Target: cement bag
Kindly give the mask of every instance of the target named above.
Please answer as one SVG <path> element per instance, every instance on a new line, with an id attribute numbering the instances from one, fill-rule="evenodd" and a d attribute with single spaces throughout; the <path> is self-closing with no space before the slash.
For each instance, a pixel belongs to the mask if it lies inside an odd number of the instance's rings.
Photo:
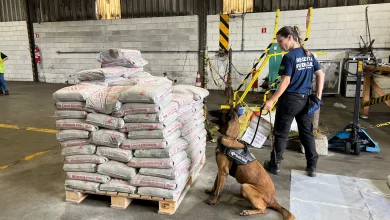
<path id="1" fill-rule="evenodd" d="M 128 134 L 128 138 L 131 139 L 164 139 L 176 131 L 178 131 L 182 126 L 180 122 L 176 121 L 173 122 L 165 127 L 164 129 L 160 130 L 148 130 L 130 131 Z"/>
<path id="2" fill-rule="evenodd" d="M 137 72 L 133 74 L 132 74 L 128 77 L 129 79 L 136 78 L 140 78 L 153 76 L 148 72 L 142 71 L 141 72 Z"/>
<path id="3" fill-rule="evenodd" d="M 77 139 L 75 140 L 69 140 L 60 142 L 60 146 L 66 148 L 66 147 L 79 146 L 86 145 L 90 143 L 90 140 L 88 139 Z"/>
<path id="4" fill-rule="evenodd" d="M 86 119 L 87 115 L 87 112 L 83 111 L 77 111 L 65 110 L 61 110 L 59 111 L 55 111 L 55 117 L 59 119 Z"/>
<path id="5" fill-rule="evenodd" d="M 60 130 L 56 135 L 57 140 L 61 142 L 62 141 L 72 140 L 79 139 L 85 139 L 89 138 L 89 133 L 88 131 L 80 130 Z"/>
<path id="6" fill-rule="evenodd" d="M 163 118 L 162 114 L 158 113 L 156 114 L 133 114 L 127 115 L 124 117 L 124 121 L 126 122 L 133 123 L 152 122 L 163 122 L 164 120 L 164 123 L 169 124 L 178 119 L 178 116 L 176 112 L 174 112 L 166 118 Z"/>
<path id="7" fill-rule="evenodd" d="M 194 105 L 193 106 L 193 111 L 195 112 L 199 112 L 197 111 L 203 110 L 204 104 L 203 103 L 199 103 Z"/>
<path id="8" fill-rule="evenodd" d="M 185 187 L 189 177 L 189 173 L 184 174 L 186 175 L 181 175 L 177 181 L 177 188 L 174 190 L 165 189 L 153 187 L 139 187 L 138 190 L 137 194 L 145 196 L 153 196 L 158 197 L 171 199 L 175 199 L 179 198 L 181 194 Z"/>
<path id="9" fill-rule="evenodd" d="M 181 130 L 182 131 L 182 135 L 185 136 L 189 134 L 205 121 L 205 119 L 203 115 L 202 118 L 200 118 L 196 120 L 192 121 L 189 123 L 183 126 Z"/>
<path id="10" fill-rule="evenodd" d="M 97 126 L 114 130 L 118 130 L 122 128 L 124 125 L 124 121 L 122 118 L 118 118 L 102 114 L 95 113 L 91 113 L 87 115 L 87 122 Z"/>
<path id="11" fill-rule="evenodd" d="M 134 156 L 140 158 L 169 158 L 171 157 L 178 152 L 185 150 L 188 146 L 188 142 L 183 139 L 179 138 L 170 144 L 165 148 L 161 149 L 149 149 L 137 150 L 134 152 Z"/>
<path id="12" fill-rule="evenodd" d="M 57 120 L 56 123 L 56 127 L 57 129 L 66 130 L 72 130 L 76 129 L 78 130 L 82 130 L 91 131 L 89 132 L 95 131 L 99 129 L 98 127 L 87 123 L 86 120 L 80 119 L 65 119 L 61 120 Z"/>
<path id="13" fill-rule="evenodd" d="M 109 159 L 121 162 L 129 162 L 133 155 L 132 151 L 120 149 L 118 148 L 102 147 L 98 147 L 96 153 L 98 155 L 106 157 Z"/>
<path id="14" fill-rule="evenodd" d="M 123 127 L 121 128 L 121 132 L 126 132 L 140 130 L 162 130 L 165 126 L 166 125 L 162 122 L 153 122 L 155 123 L 150 122 L 148 123 L 125 123 Z"/>
<path id="15" fill-rule="evenodd" d="M 85 103 L 83 102 L 56 102 L 55 104 L 55 108 L 59 110 L 65 110 L 80 111 L 84 111 L 85 109 Z"/>
<path id="16" fill-rule="evenodd" d="M 186 150 L 188 156 L 192 151 L 193 151 L 200 146 L 206 146 L 207 143 L 206 142 L 207 139 L 206 136 L 201 136 L 203 137 L 197 137 L 199 138 L 194 140 L 196 141 L 193 141 L 193 142 L 189 144 L 188 148 Z"/>
<path id="17" fill-rule="evenodd" d="M 111 147 L 118 148 L 125 139 L 126 141 L 126 135 L 120 132 L 112 130 L 102 129 L 101 130 L 93 132 L 91 136 L 91 143 L 95 144 L 96 145 L 101 145 Z"/>
<path id="18" fill-rule="evenodd" d="M 63 88 L 57 91 L 53 94 L 53 99 L 58 102 L 64 102 L 71 101 L 69 102 L 75 101 L 79 101 L 83 102 L 90 96 L 95 92 L 99 90 L 105 88 L 102 86 L 95 85 L 77 84 L 79 85 L 75 85 Z"/>
<path id="19" fill-rule="evenodd" d="M 181 175 L 185 175 L 188 172 L 191 165 L 191 160 L 188 158 L 181 162 L 176 166 L 170 169 L 166 169 L 148 168 L 141 168 L 139 172 L 139 174 L 164 178 L 173 180 L 178 179 Z"/>
<path id="20" fill-rule="evenodd" d="M 194 113 L 194 118 L 195 120 L 200 118 L 204 117 L 204 110 L 202 105 L 202 108 L 201 108 Z"/>
<path id="21" fill-rule="evenodd" d="M 81 71 L 77 73 L 79 81 L 92 81 L 99 80 L 104 81 L 105 79 L 123 77 L 129 70 L 128 68 L 120 66 L 117 66 L 113 67 L 109 67 L 101 68 L 86 70 Z"/>
<path id="22" fill-rule="evenodd" d="M 66 172 L 90 172 L 92 173 L 97 171 L 97 165 L 95 164 L 86 163 L 84 164 L 64 164 L 63 169 Z"/>
<path id="23" fill-rule="evenodd" d="M 141 57 L 141 53 L 140 52 L 136 50 L 118 49 L 108 49 L 110 50 L 102 51 L 96 60 L 106 66 L 112 66 L 112 65 L 116 66 L 137 67 L 142 67 L 148 64 L 146 60 Z"/>
<path id="24" fill-rule="evenodd" d="M 101 164 L 108 162 L 108 158 L 102 156 L 94 155 L 73 155 L 75 156 L 71 156 L 65 157 L 64 162 L 70 164 L 88 163 Z"/>
<path id="25" fill-rule="evenodd" d="M 204 127 L 204 124 L 202 124 L 198 126 L 194 131 L 187 135 L 183 137 L 186 140 L 190 143 L 191 143 L 197 139 L 199 140 L 200 138 L 198 137 L 202 137 L 206 135 L 207 133 L 207 132 Z"/>
<path id="26" fill-rule="evenodd" d="M 198 155 L 205 151 L 206 143 L 207 142 L 199 142 L 199 145 L 195 146 L 195 148 L 191 150 L 188 150 L 187 153 L 188 157 L 190 158 L 192 162 L 196 161 L 196 160 L 198 157 Z"/>
<path id="27" fill-rule="evenodd" d="M 176 102 L 181 108 L 181 106 L 185 106 L 191 104 L 193 100 L 193 95 L 189 94 L 182 93 L 178 93 L 174 92 L 173 95 L 172 101 Z"/>
<path id="28" fill-rule="evenodd" d="M 92 182 L 77 180 L 71 180 L 67 179 L 69 180 L 65 180 L 65 185 L 67 188 L 76 189 L 92 191 L 97 191 L 99 188 L 100 183 Z"/>
<path id="29" fill-rule="evenodd" d="M 121 93 L 122 92 L 128 89 L 130 87 L 124 86 L 117 86 L 113 87 L 109 87 L 98 91 L 94 93 L 94 94 L 87 98 L 86 103 L 86 109 L 95 111 L 101 113 L 106 114 L 110 114 L 114 111 L 119 111 L 122 105 L 122 103 L 118 100 Z"/>
<path id="30" fill-rule="evenodd" d="M 128 181 L 123 180 L 119 179 L 112 179 L 107 183 L 101 184 L 99 188 L 101 192 L 102 191 L 117 192 L 133 194 L 135 193 L 137 188 L 129 184 Z"/>
<path id="31" fill-rule="evenodd" d="M 202 88 L 189 85 L 176 85 L 174 86 L 174 90 L 177 94 L 178 93 L 192 94 L 194 100 L 202 100 L 205 98 L 209 95 L 209 91 L 205 89 Z"/>
<path id="32" fill-rule="evenodd" d="M 159 103 L 167 94 L 172 93 L 173 89 L 172 85 L 168 84 L 163 84 L 159 85 L 136 85 L 125 91 L 121 93 L 119 100 L 123 103 Z"/>
<path id="33" fill-rule="evenodd" d="M 115 178 L 126 179 L 124 180 L 129 180 L 135 176 L 136 175 L 136 171 L 134 168 L 130 167 L 123 163 L 115 161 L 109 161 L 108 163 L 102 164 L 98 166 L 98 173 L 110 176 Z"/>
<path id="34" fill-rule="evenodd" d="M 181 134 L 180 131 L 176 131 L 164 139 L 140 139 L 136 140 L 128 139 L 123 142 L 121 148 L 124 149 L 128 150 L 147 149 L 153 149 L 164 148 L 175 141 L 179 138 Z"/>
<path id="35" fill-rule="evenodd" d="M 183 126 L 187 125 L 189 123 L 194 120 L 194 113 L 191 112 L 190 114 L 184 115 L 183 116 L 178 118 L 180 122 L 181 122 Z"/>
<path id="36" fill-rule="evenodd" d="M 110 84 L 111 83 L 127 80 L 127 78 L 122 77 L 119 77 L 115 78 L 107 78 L 103 80 L 99 80 L 85 81 L 80 81 L 79 85 L 80 84 L 85 84 L 94 85 L 98 85 L 106 87 L 108 87 Z"/>
<path id="37" fill-rule="evenodd" d="M 169 189 L 173 190 L 177 188 L 178 184 L 178 182 L 177 180 L 173 180 L 157 177 L 148 176 L 137 174 L 135 177 L 130 180 L 130 185 L 140 187 L 153 187 L 160 188 Z"/>
<path id="38" fill-rule="evenodd" d="M 128 164 L 129 166 L 139 168 L 164 168 L 168 169 L 173 167 L 180 163 L 183 160 L 187 158 L 187 155 L 185 151 L 181 151 L 176 154 L 170 158 L 139 158 L 133 157 Z"/>
<path id="39" fill-rule="evenodd" d="M 127 79 L 123 81 L 115 82 L 109 84 L 109 86 L 125 86 L 144 85 L 153 85 L 168 84 L 172 85 L 172 81 L 164 77 L 148 76 L 144 77 L 139 77 Z"/>
<path id="40" fill-rule="evenodd" d="M 185 105 L 187 106 L 180 107 L 177 112 L 179 116 L 179 118 L 189 114 L 193 113 L 193 107 L 190 105 Z"/>
<path id="41" fill-rule="evenodd" d="M 80 172 L 67 172 L 66 175 L 66 179 L 71 180 L 79 180 L 93 182 L 102 183 L 106 183 L 112 179 L 108 176 L 94 173 Z"/>
<path id="42" fill-rule="evenodd" d="M 92 145 L 85 145 L 81 146 L 67 147 L 62 149 L 61 154 L 64 157 L 76 155 L 90 155 L 95 154 L 96 150 L 96 146 Z"/>
<path id="43" fill-rule="evenodd" d="M 170 103 L 172 96 L 172 94 L 168 94 L 167 96 L 163 98 L 160 102 L 156 104 L 144 103 L 129 103 L 123 104 L 119 111 L 114 111 L 112 115 L 115 117 L 122 117 L 126 115 L 132 114 L 136 114 L 145 113 L 143 114 L 152 113 L 157 113 L 160 111 Z"/>

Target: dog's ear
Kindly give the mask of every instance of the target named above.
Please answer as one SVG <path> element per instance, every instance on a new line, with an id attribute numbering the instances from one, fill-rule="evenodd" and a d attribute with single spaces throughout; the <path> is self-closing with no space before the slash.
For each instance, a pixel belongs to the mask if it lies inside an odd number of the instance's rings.
<path id="1" fill-rule="evenodd" d="M 234 107 L 234 111 L 238 114 L 238 112 L 241 106 L 238 104 Z"/>

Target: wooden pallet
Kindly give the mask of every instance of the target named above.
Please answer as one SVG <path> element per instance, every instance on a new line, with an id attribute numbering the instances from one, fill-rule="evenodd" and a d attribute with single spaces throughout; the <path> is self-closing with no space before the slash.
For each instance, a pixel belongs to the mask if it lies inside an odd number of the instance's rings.
<path id="1" fill-rule="evenodd" d="M 199 174 L 204 165 L 205 161 L 205 156 L 204 156 L 198 169 L 194 171 L 190 176 L 187 182 L 186 186 L 179 197 L 175 199 L 170 199 L 158 197 L 148 196 L 144 196 L 136 194 L 120 193 L 116 192 L 102 191 L 97 191 L 79 190 L 75 189 L 65 188 L 66 201 L 68 202 L 79 203 L 85 199 L 89 194 L 111 196 L 111 208 L 125 209 L 129 206 L 133 199 L 150 200 L 159 202 L 159 208 L 158 213 L 161 214 L 173 215 L 176 211 L 182 201 L 192 185 Z"/>

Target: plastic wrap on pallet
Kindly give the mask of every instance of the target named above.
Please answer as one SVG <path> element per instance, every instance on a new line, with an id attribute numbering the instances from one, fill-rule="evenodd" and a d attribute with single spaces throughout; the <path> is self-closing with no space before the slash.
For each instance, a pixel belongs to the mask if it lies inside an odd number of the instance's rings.
<path id="1" fill-rule="evenodd" d="M 138 189 L 138 193 L 139 195 L 150 196 L 160 197 L 162 198 L 175 199 L 179 198 L 183 191 L 186 186 L 189 176 L 189 175 L 188 171 L 185 175 L 181 175 L 178 180 L 178 185 L 176 189 L 174 190 L 165 189 L 153 187 L 139 187 Z"/>
<path id="2" fill-rule="evenodd" d="M 67 172 L 66 175 L 66 179 L 77 180 L 87 181 L 92 182 L 102 183 L 106 183 L 110 180 L 112 178 L 106 175 L 103 175 L 95 173 L 79 172 Z"/>
<path id="3" fill-rule="evenodd" d="M 133 86 L 129 89 L 121 93 L 121 95 L 119 99 L 122 103 L 158 103 L 168 94 L 172 93 L 173 89 L 172 85 L 166 84 L 162 84 L 157 86 L 153 85 L 137 85 Z"/>
<path id="4" fill-rule="evenodd" d="M 66 172 L 88 172 L 93 173 L 97 171 L 97 164 L 88 163 L 84 163 L 82 164 L 64 164 L 63 169 Z"/>
<path id="5" fill-rule="evenodd" d="M 65 148 L 68 147 L 79 146 L 86 145 L 90 143 L 90 139 L 77 139 L 73 140 L 69 140 L 60 142 L 60 146 Z"/>
<path id="6" fill-rule="evenodd" d="M 93 85 L 77 84 L 79 85 L 75 85 L 63 88 L 53 93 L 53 99 L 57 102 L 75 102 L 79 101 L 84 102 L 90 96 L 97 91 L 104 88 L 103 86 Z"/>
<path id="7" fill-rule="evenodd" d="M 148 168 L 142 168 L 139 170 L 139 174 L 164 178 L 173 180 L 178 179 L 181 175 L 185 175 L 188 172 L 191 165 L 191 161 L 188 157 L 182 161 L 176 166 L 172 168 L 168 169 Z"/>
<path id="8" fill-rule="evenodd" d="M 61 110 L 81 111 L 84 111 L 85 109 L 85 102 L 56 102 L 55 105 L 56 109 Z"/>
<path id="9" fill-rule="evenodd" d="M 71 180 L 67 179 L 66 181 L 65 179 L 65 185 L 67 188 L 76 189 L 84 190 L 95 191 L 99 190 L 99 187 L 100 183 L 86 181 L 76 180 Z"/>
<path id="10" fill-rule="evenodd" d="M 170 144 L 174 142 L 181 136 L 181 132 L 177 130 L 173 133 L 164 139 L 135 139 L 137 140 L 128 139 L 123 142 L 121 148 L 124 149 L 130 150 L 149 149 L 156 149 L 165 148 Z"/>
<path id="11" fill-rule="evenodd" d="M 77 130 L 82 130 L 91 131 L 89 132 L 95 131 L 99 129 L 97 126 L 90 124 L 85 120 L 83 119 L 62 119 L 56 121 L 56 127 L 57 129 L 66 130 L 72 130 L 76 129 Z"/>
<path id="12" fill-rule="evenodd" d="M 86 121 L 91 124 L 101 127 L 110 129 L 114 130 L 118 130 L 122 128 L 124 125 L 124 121 L 122 118 L 118 118 L 102 114 L 96 113 L 91 113 L 87 115 L 87 119 Z"/>
<path id="13" fill-rule="evenodd" d="M 124 180 L 129 180 L 135 176 L 137 172 L 135 171 L 137 170 L 131 167 L 130 167 L 123 163 L 115 161 L 109 161 L 108 163 L 102 164 L 98 166 L 98 173 L 110 176 L 115 178 L 126 179 Z"/>
<path id="14" fill-rule="evenodd" d="M 169 104 L 172 98 L 172 94 L 169 94 L 163 98 L 159 103 L 127 103 L 123 104 L 121 108 L 117 111 L 114 111 L 112 115 L 115 117 L 122 117 L 131 114 L 138 114 L 142 113 L 145 114 L 152 113 L 156 113 L 156 114 Z"/>
<path id="15" fill-rule="evenodd" d="M 176 121 L 174 121 L 161 130 L 142 130 L 132 131 L 128 132 L 128 138 L 131 139 L 135 140 L 136 139 L 164 139 L 168 137 L 170 135 L 179 130 L 182 126 L 180 122 Z"/>
<path id="16" fill-rule="evenodd" d="M 108 158 L 102 156 L 94 155 L 73 155 L 75 156 L 71 156 L 65 157 L 64 162 L 70 164 L 88 163 L 102 164 L 107 162 L 109 161 Z"/>
<path id="17" fill-rule="evenodd" d="M 109 159 L 125 163 L 130 161 L 130 160 L 133 156 L 133 155 L 132 151 L 120 149 L 118 148 L 102 147 L 98 147 L 96 153 L 98 155 L 106 157 Z"/>
<path id="18" fill-rule="evenodd" d="M 187 149 L 188 145 L 187 141 L 181 138 L 178 138 L 178 139 L 169 144 L 166 148 L 162 149 L 149 149 L 137 150 L 134 152 L 134 156 L 140 158 L 167 158 L 171 157 L 178 152 L 182 151 Z"/>
<path id="19" fill-rule="evenodd" d="M 101 184 L 99 188 L 100 188 L 100 191 L 102 191 L 117 192 L 133 194 L 136 192 L 137 188 L 138 187 L 131 186 L 129 183 L 129 181 L 122 180 L 120 179 L 116 179 L 112 178 L 108 183 Z"/>
<path id="20" fill-rule="evenodd" d="M 85 139 L 89 138 L 89 134 L 91 134 L 87 131 L 81 130 L 60 130 L 56 135 L 56 139 L 59 141 L 63 141 L 79 139 Z"/>
<path id="21" fill-rule="evenodd" d="M 95 154 L 96 150 L 96 146 L 94 145 L 83 145 L 81 146 L 67 147 L 62 149 L 61 154 L 64 157 L 78 155 L 90 155 Z"/>
<path id="22" fill-rule="evenodd" d="M 139 168 L 166 168 L 168 169 L 174 167 L 187 157 L 186 151 L 182 151 L 177 153 L 170 158 L 139 158 L 133 157 L 128 164 L 129 166 Z"/>
<path id="23" fill-rule="evenodd" d="M 104 146 L 117 148 L 118 147 L 122 144 L 122 142 L 126 140 L 126 135 L 120 132 L 113 130 L 102 129 L 91 133 L 91 143 L 96 145 L 100 145 Z"/>
<path id="24" fill-rule="evenodd" d="M 83 111 L 79 111 L 65 110 L 58 110 L 60 111 L 55 111 L 55 117 L 59 119 L 86 119 L 87 116 L 87 112 Z"/>

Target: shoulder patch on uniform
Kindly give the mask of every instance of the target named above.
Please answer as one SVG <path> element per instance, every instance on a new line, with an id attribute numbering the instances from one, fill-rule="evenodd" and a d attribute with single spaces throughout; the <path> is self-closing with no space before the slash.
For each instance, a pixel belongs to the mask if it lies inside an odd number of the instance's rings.
<path id="1" fill-rule="evenodd" d="M 282 64 L 280 67 L 280 70 L 284 70 L 285 68 Z"/>

